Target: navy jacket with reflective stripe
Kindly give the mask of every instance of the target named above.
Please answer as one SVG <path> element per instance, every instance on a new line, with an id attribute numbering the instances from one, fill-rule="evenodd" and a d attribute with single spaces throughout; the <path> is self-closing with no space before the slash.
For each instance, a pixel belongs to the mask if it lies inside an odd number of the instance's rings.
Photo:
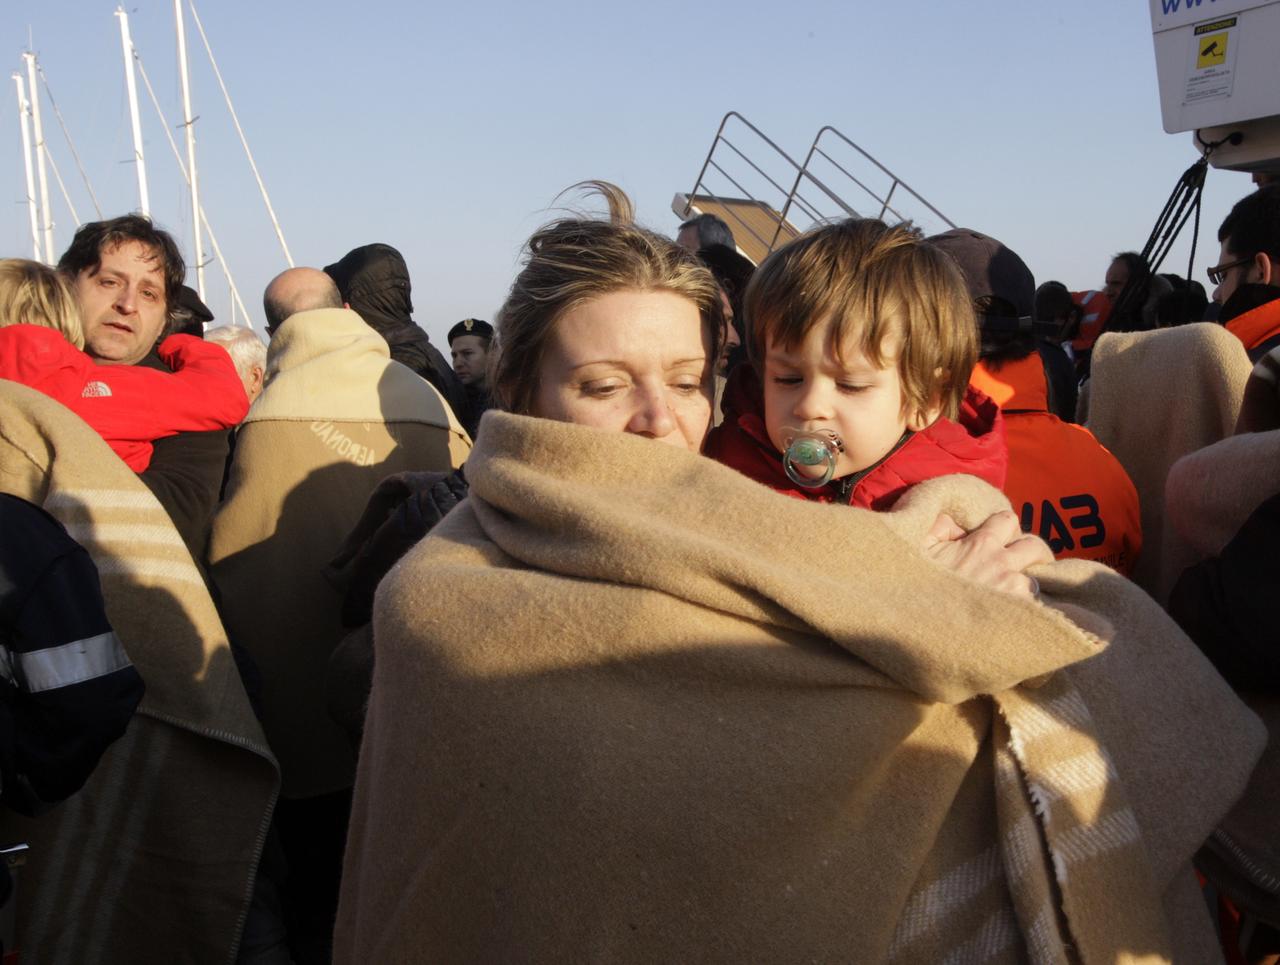
<path id="1" fill-rule="evenodd" d="M 74 793 L 84 784 L 106 748 L 121 735 L 143 696 L 144 685 L 107 621 L 97 570 L 87 552 L 69 536 L 59 522 L 38 507 L 10 495 L 0 493 L 0 802 L 29 815 Z"/>

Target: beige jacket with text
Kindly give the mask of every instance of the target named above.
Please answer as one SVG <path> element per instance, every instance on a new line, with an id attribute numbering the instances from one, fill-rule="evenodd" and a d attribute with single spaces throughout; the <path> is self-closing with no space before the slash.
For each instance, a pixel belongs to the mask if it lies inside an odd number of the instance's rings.
<path id="1" fill-rule="evenodd" d="M 209 562 L 229 634 L 249 651 L 262 674 L 264 727 L 281 764 L 285 797 L 309 797 L 345 789 L 353 783 L 354 761 L 348 739 L 327 714 L 324 687 L 328 657 L 345 632 L 340 620 L 341 594 L 325 578 L 323 569 L 360 516 L 371 491 L 385 476 L 402 471 L 448 470 L 464 461 L 471 446 L 468 437 L 436 389 L 409 369 L 391 360 L 385 341 L 356 314 L 343 308 L 296 313 L 275 332 L 269 349 L 266 387 L 239 429 L 225 501 L 214 520 Z"/>

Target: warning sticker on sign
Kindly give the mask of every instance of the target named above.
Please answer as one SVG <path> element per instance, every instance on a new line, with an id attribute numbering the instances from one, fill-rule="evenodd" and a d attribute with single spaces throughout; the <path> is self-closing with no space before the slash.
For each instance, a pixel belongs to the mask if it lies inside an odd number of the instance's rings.
<path id="1" fill-rule="evenodd" d="M 1197 69 L 1221 65 L 1225 63 L 1228 40 L 1229 34 L 1225 33 L 1212 34 L 1199 39 L 1199 53 L 1197 63 Z"/>
<path id="2" fill-rule="evenodd" d="M 1212 99 L 1230 97 L 1233 89 L 1235 49 L 1238 44 L 1238 17 L 1228 17 L 1197 25 L 1194 30 L 1187 84 L 1183 104 L 1192 104 Z"/>

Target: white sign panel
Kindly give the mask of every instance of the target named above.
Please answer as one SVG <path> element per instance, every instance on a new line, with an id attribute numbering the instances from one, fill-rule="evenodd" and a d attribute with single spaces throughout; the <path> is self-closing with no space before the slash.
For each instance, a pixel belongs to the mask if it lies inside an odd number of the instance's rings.
<path id="1" fill-rule="evenodd" d="M 1168 133 L 1218 127 L 1280 116 L 1280 0 L 1149 0 L 1163 125 Z"/>

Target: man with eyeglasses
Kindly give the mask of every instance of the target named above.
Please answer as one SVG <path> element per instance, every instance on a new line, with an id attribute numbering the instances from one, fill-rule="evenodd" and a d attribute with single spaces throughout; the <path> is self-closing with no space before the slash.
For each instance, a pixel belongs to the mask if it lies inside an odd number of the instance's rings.
<path id="1" fill-rule="evenodd" d="M 1208 269 L 1209 280 L 1216 286 L 1212 299 L 1222 306 L 1218 319 L 1244 344 L 1251 361 L 1256 361 L 1272 349 L 1280 346 L 1280 183 L 1263 187 L 1237 202 L 1219 229 L 1218 236 L 1221 246 L 1220 263 Z"/>

